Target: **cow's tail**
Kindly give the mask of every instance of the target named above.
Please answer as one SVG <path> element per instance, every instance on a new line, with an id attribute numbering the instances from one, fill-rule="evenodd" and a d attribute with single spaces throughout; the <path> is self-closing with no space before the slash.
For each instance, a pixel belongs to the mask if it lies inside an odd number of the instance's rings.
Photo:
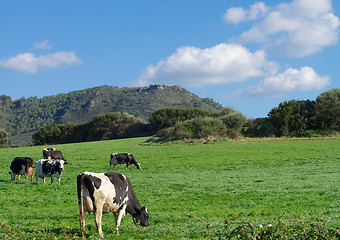
<path id="1" fill-rule="evenodd" d="M 79 213 L 79 217 L 80 225 L 81 229 L 82 237 L 85 237 L 85 217 L 84 212 L 83 195 L 83 184 L 84 174 L 82 174 L 77 176 L 77 187 L 78 199 Z"/>

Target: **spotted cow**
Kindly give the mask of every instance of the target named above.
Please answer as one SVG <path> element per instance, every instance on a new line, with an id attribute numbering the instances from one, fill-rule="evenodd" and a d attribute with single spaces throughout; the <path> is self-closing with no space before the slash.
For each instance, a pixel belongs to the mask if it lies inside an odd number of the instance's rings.
<path id="1" fill-rule="evenodd" d="M 141 168 L 140 165 L 135 159 L 131 153 L 112 153 L 110 156 L 110 170 L 112 165 L 114 166 L 114 167 L 119 164 L 126 164 L 126 165 L 127 170 L 129 166 L 133 164 L 135 165 L 137 169 L 139 169 Z"/>
<path id="2" fill-rule="evenodd" d="M 103 238 L 103 234 L 101 224 L 102 214 L 105 213 L 113 212 L 115 217 L 116 225 L 115 229 L 117 234 L 119 233 L 119 228 L 122 217 L 129 213 L 137 226 L 149 226 L 149 216 L 146 207 L 141 206 L 135 195 L 130 180 L 125 175 L 115 172 L 99 173 L 85 172 L 77 176 L 77 182 L 78 202 L 80 214 L 79 218 L 80 222 L 82 236 L 85 237 L 85 219 L 84 212 L 93 213 L 95 214 L 95 221 L 99 235 Z"/>
<path id="3" fill-rule="evenodd" d="M 27 182 L 29 176 L 31 177 L 31 181 L 33 181 L 33 160 L 29 157 L 15 157 L 12 161 L 10 167 L 11 173 L 10 171 L 12 181 L 14 180 L 16 175 L 18 175 L 18 181 L 20 181 L 20 175 L 25 175 L 26 181 Z"/>
<path id="4" fill-rule="evenodd" d="M 35 162 L 35 171 L 36 181 L 38 184 L 38 179 L 41 178 L 45 184 L 45 177 L 51 177 L 51 184 L 53 184 L 54 178 L 55 176 L 58 180 L 58 184 L 60 185 L 60 180 L 64 166 L 67 163 L 63 161 L 65 160 L 46 159 L 42 159 Z"/>

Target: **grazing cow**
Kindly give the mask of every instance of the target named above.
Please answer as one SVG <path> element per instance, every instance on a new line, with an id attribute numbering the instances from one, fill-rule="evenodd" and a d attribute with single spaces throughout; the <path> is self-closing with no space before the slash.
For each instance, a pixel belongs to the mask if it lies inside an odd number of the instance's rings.
<path id="1" fill-rule="evenodd" d="M 101 222 L 102 214 L 105 213 L 113 212 L 116 220 L 116 226 L 115 230 L 118 235 L 122 217 L 128 213 L 132 216 L 134 221 L 137 226 L 149 226 L 149 216 L 146 207 L 141 207 L 134 193 L 130 180 L 122 174 L 115 172 L 101 173 L 85 172 L 77 176 L 77 182 L 78 202 L 80 214 L 79 220 L 81 228 L 82 236 L 85 237 L 85 221 L 84 212 L 93 213 L 95 214 L 95 221 L 99 235 L 103 237 Z"/>
<path id="2" fill-rule="evenodd" d="M 131 153 L 112 153 L 110 156 L 110 170 L 112 165 L 114 166 L 114 169 L 117 164 L 122 164 L 126 163 L 126 167 L 128 170 L 129 165 L 130 165 L 134 164 L 138 170 L 139 168 L 140 170 L 140 164 L 136 161 Z"/>
<path id="3" fill-rule="evenodd" d="M 29 157 L 15 157 L 12 161 L 10 168 L 11 172 L 10 171 L 12 181 L 14 180 L 16 175 L 18 175 L 18 181 L 20 181 L 20 175 L 25 175 L 26 181 L 27 183 L 28 177 L 29 176 L 31 176 L 31 182 L 33 179 L 33 160 Z"/>
<path id="4" fill-rule="evenodd" d="M 63 158 L 62 152 L 57 150 L 54 148 L 46 148 L 42 150 L 43 154 L 43 158 L 46 159 L 53 159 L 64 160 L 65 162 L 64 156 Z"/>
<path id="5" fill-rule="evenodd" d="M 38 179 L 41 177 L 45 185 L 45 177 L 51 177 L 51 184 L 53 184 L 54 178 L 55 176 L 58 180 L 58 184 L 60 185 L 60 180 L 64 166 L 64 164 L 68 164 L 63 160 L 47 159 L 43 159 L 35 162 L 35 171 L 36 181 L 38 184 Z"/>

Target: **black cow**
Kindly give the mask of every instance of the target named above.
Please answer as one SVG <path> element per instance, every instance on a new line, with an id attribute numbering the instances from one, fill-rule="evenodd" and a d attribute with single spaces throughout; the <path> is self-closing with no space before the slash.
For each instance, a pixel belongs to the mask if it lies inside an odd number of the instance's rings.
<path id="1" fill-rule="evenodd" d="M 29 176 L 31 176 L 31 182 L 33 179 L 33 160 L 29 157 L 15 157 L 12 161 L 10 167 L 11 173 L 10 171 L 12 181 L 14 180 L 16 175 L 18 175 L 18 181 L 20 181 L 20 175 L 25 175 L 26 181 L 27 183 L 28 177 Z"/>
<path id="2" fill-rule="evenodd" d="M 38 179 L 41 178 L 45 184 L 45 177 L 51 177 L 51 184 L 53 184 L 54 178 L 55 177 L 57 177 L 59 186 L 60 184 L 60 180 L 64 166 L 64 164 L 68 164 L 63 160 L 47 159 L 43 159 L 35 162 L 35 171 L 36 181 L 38 184 Z"/>
<path id="3" fill-rule="evenodd" d="M 114 166 L 114 169 L 117 164 L 122 164 L 126 163 L 126 167 L 128 170 L 129 165 L 130 165 L 134 164 L 138 170 L 139 169 L 141 168 L 140 165 L 135 159 L 131 153 L 112 153 L 110 156 L 110 170 L 112 165 Z"/>
<path id="4" fill-rule="evenodd" d="M 77 176 L 77 182 L 78 202 L 80 214 L 79 219 L 81 228 L 82 236 L 85 237 L 85 219 L 84 212 L 95 213 L 95 221 L 99 235 L 103 237 L 101 222 L 102 214 L 105 213 L 113 212 L 116 220 L 116 228 L 115 228 L 117 235 L 119 232 L 119 227 L 123 216 L 128 213 L 132 216 L 134 221 L 137 226 L 149 226 L 149 216 L 146 207 L 142 207 L 135 196 L 130 180 L 125 175 L 115 172 L 101 173 L 85 172 Z"/>
<path id="5" fill-rule="evenodd" d="M 62 160 L 66 161 L 65 160 L 61 151 L 59 151 L 54 148 L 46 148 L 42 150 L 43 154 L 43 158 L 46 159 L 55 159 Z"/>

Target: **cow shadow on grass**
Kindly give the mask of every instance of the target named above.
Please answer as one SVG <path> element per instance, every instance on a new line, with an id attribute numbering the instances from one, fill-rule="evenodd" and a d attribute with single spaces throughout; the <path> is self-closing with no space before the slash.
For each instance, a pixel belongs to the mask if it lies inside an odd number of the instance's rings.
<path id="1" fill-rule="evenodd" d="M 64 228 L 60 227 L 56 228 L 47 228 L 43 227 L 41 228 L 37 227 L 33 230 L 27 231 L 30 235 L 35 236 L 39 239 L 42 238 L 51 239 L 57 237 L 59 240 L 59 238 L 66 239 L 77 239 L 81 237 L 81 234 L 80 229 L 76 228 Z"/>
<path id="2" fill-rule="evenodd" d="M 36 182 L 33 181 L 32 183 L 30 180 L 26 182 L 25 179 L 22 181 L 21 180 L 19 181 L 16 179 L 12 181 L 10 177 L 8 178 L 10 179 L 0 179 L 0 183 L 5 183 L 20 184 L 31 184 Z"/>
<path id="3" fill-rule="evenodd" d="M 80 237 L 81 235 L 80 229 L 79 228 L 75 228 L 69 229 L 70 228 L 64 229 L 66 228 L 62 228 L 58 227 L 60 228 L 54 228 L 50 230 L 49 231 L 49 232 L 54 233 L 54 234 L 59 236 L 62 235 L 69 235 L 76 236 Z"/>

